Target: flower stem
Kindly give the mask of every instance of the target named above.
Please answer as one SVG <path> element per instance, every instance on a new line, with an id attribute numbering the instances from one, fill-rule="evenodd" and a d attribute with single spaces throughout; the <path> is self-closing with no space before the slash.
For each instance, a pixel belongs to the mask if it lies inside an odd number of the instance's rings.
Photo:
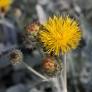
<path id="1" fill-rule="evenodd" d="M 66 54 L 64 57 L 64 73 L 63 71 L 64 75 L 63 73 L 64 82 L 63 86 L 64 88 L 64 92 L 67 92 L 67 67 L 66 58 Z"/>
<path id="2" fill-rule="evenodd" d="M 44 80 L 45 80 L 49 81 L 48 80 L 46 77 L 39 73 L 30 66 L 27 64 L 23 62 L 23 63 L 27 69 L 31 71 L 33 73 L 38 76 Z"/>

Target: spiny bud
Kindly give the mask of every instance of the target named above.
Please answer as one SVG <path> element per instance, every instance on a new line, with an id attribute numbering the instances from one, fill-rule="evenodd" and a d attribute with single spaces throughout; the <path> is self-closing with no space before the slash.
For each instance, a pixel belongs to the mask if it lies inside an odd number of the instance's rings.
<path id="1" fill-rule="evenodd" d="M 60 64 L 58 64 L 54 58 L 48 57 L 46 58 L 42 61 L 42 69 L 44 73 L 48 76 L 52 76 L 50 77 L 55 76 L 60 73 L 61 69 L 62 69 Z"/>
<path id="2" fill-rule="evenodd" d="M 36 36 L 37 38 L 37 33 L 39 30 L 39 25 L 41 25 L 37 22 L 33 22 L 33 23 L 27 25 L 26 28 L 26 29 L 24 33 L 24 39 L 23 43 L 24 47 L 28 48 L 32 48 L 30 49 L 34 48 L 37 42 Z"/>
<path id="3" fill-rule="evenodd" d="M 22 62 L 23 60 L 23 55 L 21 51 L 16 49 L 14 49 L 14 50 L 10 52 L 9 57 L 10 62 L 13 64 L 17 64 Z"/>
<path id="4" fill-rule="evenodd" d="M 39 30 L 40 24 L 38 22 L 34 22 L 32 23 L 31 23 L 26 26 L 26 30 L 27 32 L 32 34 L 33 33 L 37 33 Z"/>

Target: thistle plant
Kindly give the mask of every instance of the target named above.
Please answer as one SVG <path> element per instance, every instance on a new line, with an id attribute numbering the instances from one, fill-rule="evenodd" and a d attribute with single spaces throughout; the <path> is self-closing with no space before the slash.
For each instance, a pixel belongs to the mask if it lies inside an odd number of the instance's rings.
<path id="1" fill-rule="evenodd" d="M 79 25 L 77 21 L 73 19 L 68 16 L 52 16 L 54 17 L 50 17 L 46 22 L 42 24 L 38 23 L 33 23 L 27 26 L 27 27 L 24 33 L 25 35 L 24 43 L 26 48 L 26 45 L 29 45 L 30 48 L 31 44 L 33 47 L 36 47 L 36 49 L 40 49 L 39 51 L 42 55 L 43 57 L 41 63 L 42 61 L 41 68 L 42 72 L 43 70 L 43 74 L 41 74 L 39 73 L 30 66 L 23 62 L 24 65 L 32 72 L 44 80 L 47 80 L 53 77 L 57 77 L 58 74 L 58 77 L 61 73 L 62 72 L 64 73 L 62 74 L 64 82 L 63 83 L 64 88 L 64 92 L 67 92 L 67 77 L 66 54 L 70 52 L 73 49 L 77 48 L 81 39 L 81 33 Z M 11 51 L 10 58 L 11 56 L 10 60 L 15 63 L 13 64 L 19 63 L 17 62 L 22 60 L 19 60 L 24 58 L 19 57 L 24 55 L 20 53 L 21 52 L 17 50 L 12 52 Z M 59 57 L 64 57 L 64 61 L 60 59 L 62 58 Z M 33 44 L 34 43 L 36 44 Z"/>
<path id="2" fill-rule="evenodd" d="M 73 49 L 74 49 L 78 46 L 81 39 L 81 32 L 77 21 L 73 19 L 68 16 L 55 16 L 53 17 L 51 19 L 51 17 L 47 20 L 49 21 L 46 21 L 43 25 L 45 29 L 39 30 L 38 35 L 39 41 L 43 46 L 46 50 L 48 54 L 53 54 L 54 58 L 56 55 L 58 58 L 62 55 L 64 57 L 63 70 L 63 76 L 62 74 L 64 82 L 63 83 L 64 88 L 64 92 L 67 92 L 67 72 L 66 67 L 67 69 L 66 62 L 66 54 Z"/>

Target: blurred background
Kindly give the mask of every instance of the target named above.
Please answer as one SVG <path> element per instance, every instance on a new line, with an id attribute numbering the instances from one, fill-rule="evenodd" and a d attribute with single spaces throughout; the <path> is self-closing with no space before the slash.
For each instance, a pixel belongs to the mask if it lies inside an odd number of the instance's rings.
<path id="1" fill-rule="evenodd" d="M 10 51 L 14 48 L 20 48 L 21 46 L 21 37 L 23 30 L 24 32 L 25 25 L 29 23 L 34 21 L 38 21 L 41 23 L 42 23 L 50 16 L 56 15 L 69 14 L 70 16 L 75 18 L 79 20 L 79 22 L 83 36 L 79 47 L 78 48 L 67 55 L 67 67 L 68 65 L 67 72 L 68 76 L 67 80 L 68 86 L 68 92 L 92 92 L 92 0 L 13 0 L 13 1 L 8 11 L 6 13 L 4 9 L 1 9 L 1 5 L 0 8 L 0 56 L 0 92 L 63 92 L 62 89 L 62 84 L 59 80 L 55 82 L 47 82 L 43 81 L 28 70 L 21 64 L 16 65 L 12 65 L 9 61 L 7 53 Z M 41 57 L 38 51 L 34 49 L 34 50 L 27 51 L 27 49 L 21 48 L 21 49 L 24 53 L 25 57 L 24 59 L 26 63 L 27 63 L 40 72 L 39 68 L 39 64 L 41 59 Z M 59 88 L 61 88 L 61 91 L 58 91 Z M 57 84 L 57 85 L 55 84 L 56 82 Z"/>

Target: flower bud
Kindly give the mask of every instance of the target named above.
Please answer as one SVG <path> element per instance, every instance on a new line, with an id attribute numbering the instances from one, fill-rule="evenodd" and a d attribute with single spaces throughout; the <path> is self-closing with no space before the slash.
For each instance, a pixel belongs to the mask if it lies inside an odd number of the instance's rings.
<path id="1" fill-rule="evenodd" d="M 45 58 L 42 62 L 42 69 L 44 73 L 48 76 L 52 76 L 50 77 L 55 76 L 60 73 L 61 69 L 62 69 L 60 64 L 58 64 L 54 58 L 48 57 L 49 58 Z"/>
<path id="2" fill-rule="evenodd" d="M 9 55 L 9 59 L 12 64 L 17 64 L 22 62 L 23 60 L 23 55 L 21 51 L 16 49 L 12 51 Z"/>

